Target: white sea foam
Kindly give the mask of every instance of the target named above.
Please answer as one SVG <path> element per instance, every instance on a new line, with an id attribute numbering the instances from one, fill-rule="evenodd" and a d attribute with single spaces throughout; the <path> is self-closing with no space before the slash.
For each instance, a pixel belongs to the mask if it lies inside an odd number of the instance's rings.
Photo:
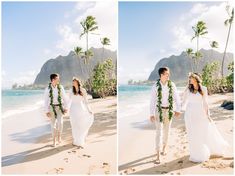
<path id="1" fill-rule="evenodd" d="M 2 118 L 6 118 L 19 114 L 32 111 L 39 109 L 43 107 L 43 101 L 41 100 L 39 101 L 34 104 L 28 105 L 24 105 L 26 106 L 22 105 L 22 106 L 17 108 L 17 109 L 6 110 L 6 111 L 2 113 Z"/>

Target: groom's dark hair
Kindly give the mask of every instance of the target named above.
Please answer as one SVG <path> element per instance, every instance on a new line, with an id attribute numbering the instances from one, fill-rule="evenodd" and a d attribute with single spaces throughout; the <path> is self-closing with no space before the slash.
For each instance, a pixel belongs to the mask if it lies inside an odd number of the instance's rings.
<path id="1" fill-rule="evenodd" d="M 51 81 L 60 75 L 56 73 L 54 73 L 50 75 L 50 79 Z"/>
<path id="2" fill-rule="evenodd" d="M 162 73 L 163 75 L 165 71 L 169 71 L 171 70 L 167 67 L 161 67 L 160 69 L 159 67 L 158 74 L 159 72 L 159 76 L 160 78 Z"/>

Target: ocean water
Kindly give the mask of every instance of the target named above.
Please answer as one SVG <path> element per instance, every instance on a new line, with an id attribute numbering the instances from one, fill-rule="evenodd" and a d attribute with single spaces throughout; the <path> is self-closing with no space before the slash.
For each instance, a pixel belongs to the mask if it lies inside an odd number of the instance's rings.
<path id="1" fill-rule="evenodd" d="M 118 90 L 118 118 L 133 117 L 143 112 L 145 112 L 145 114 L 149 114 L 150 108 L 149 109 L 150 104 L 151 92 L 152 86 L 140 85 L 119 85 Z M 183 87 L 177 87 L 178 92 L 181 93 L 184 89 Z"/>
<path id="2" fill-rule="evenodd" d="M 137 115 L 143 111 L 148 111 L 149 107 L 150 99 L 150 95 L 152 86 L 136 85 L 119 85 L 118 90 L 118 115 L 120 119 L 123 118 Z"/>
<path id="3" fill-rule="evenodd" d="M 2 90 L 2 118 L 4 118 L 8 117 L 12 115 L 18 114 L 24 112 L 30 111 L 43 107 L 44 90 Z"/>

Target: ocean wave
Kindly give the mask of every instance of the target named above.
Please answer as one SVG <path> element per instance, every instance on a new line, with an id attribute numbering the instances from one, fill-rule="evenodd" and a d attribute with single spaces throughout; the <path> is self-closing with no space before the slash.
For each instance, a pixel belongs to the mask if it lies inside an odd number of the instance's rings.
<path id="1" fill-rule="evenodd" d="M 6 111 L 2 113 L 2 117 L 3 119 L 6 118 L 13 116 L 17 114 L 21 114 L 27 112 L 33 111 L 38 109 L 43 108 L 43 101 L 41 100 L 39 101 L 34 104 L 23 106 L 19 107 L 15 109 L 6 110 Z"/>

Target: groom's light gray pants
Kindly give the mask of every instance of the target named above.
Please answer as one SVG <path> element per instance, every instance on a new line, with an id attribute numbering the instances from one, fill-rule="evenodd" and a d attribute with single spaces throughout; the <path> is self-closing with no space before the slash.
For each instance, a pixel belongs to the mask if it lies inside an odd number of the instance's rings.
<path id="1" fill-rule="evenodd" d="M 55 106 L 55 109 L 57 114 L 57 118 L 56 119 L 52 108 L 51 106 L 51 110 L 50 112 L 52 116 L 51 119 L 51 125 L 52 137 L 53 137 L 57 134 L 54 134 L 56 129 L 56 132 L 60 132 L 60 134 L 62 133 L 63 129 L 63 115 L 59 107 L 60 106 Z"/>
<path id="2" fill-rule="evenodd" d="M 163 140 L 163 145 L 167 145 L 168 141 L 169 133 L 170 135 L 170 130 L 172 119 L 169 121 L 168 109 L 162 109 L 163 115 L 163 122 L 160 122 L 159 115 L 158 111 L 157 113 L 156 111 L 156 119 L 155 123 L 156 127 L 156 151 L 160 150 L 162 143 Z"/>

